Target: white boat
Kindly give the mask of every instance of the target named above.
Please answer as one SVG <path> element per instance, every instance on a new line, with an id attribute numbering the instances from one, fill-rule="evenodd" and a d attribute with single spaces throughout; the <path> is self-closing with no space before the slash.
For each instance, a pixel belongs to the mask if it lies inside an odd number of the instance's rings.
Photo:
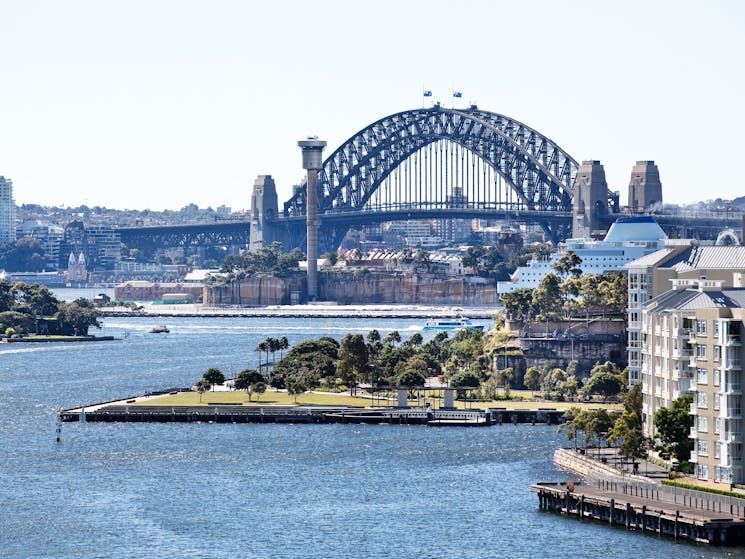
<path id="1" fill-rule="evenodd" d="M 484 330 L 482 325 L 474 325 L 470 319 L 461 317 L 445 319 L 434 319 L 428 320 L 423 329 L 426 330 L 449 330 L 472 329 Z"/>

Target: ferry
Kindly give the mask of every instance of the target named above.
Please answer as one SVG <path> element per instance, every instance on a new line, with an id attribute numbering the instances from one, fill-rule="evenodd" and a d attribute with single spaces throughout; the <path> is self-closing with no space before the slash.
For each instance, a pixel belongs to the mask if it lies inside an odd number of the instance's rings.
<path id="1" fill-rule="evenodd" d="M 483 325 L 474 325 L 470 319 L 466 318 L 457 318 L 453 319 L 430 319 L 425 325 L 423 329 L 426 330 L 451 330 L 470 329 L 483 330 Z"/>
<path id="2" fill-rule="evenodd" d="M 160 326 L 156 326 L 149 330 L 149 333 L 169 333 L 169 330 L 166 325 L 158 325 Z"/>

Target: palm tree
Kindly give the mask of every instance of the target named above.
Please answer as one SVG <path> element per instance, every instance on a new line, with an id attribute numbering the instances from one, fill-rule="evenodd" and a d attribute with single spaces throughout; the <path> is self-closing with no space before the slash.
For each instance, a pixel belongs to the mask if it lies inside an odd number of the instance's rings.
<path id="1" fill-rule="evenodd" d="M 261 353 L 266 352 L 267 356 L 267 365 L 268 363 L 268 345 L 266 341 L 266 339 L 258 344 L 255 350 L 255 351 L 259 352 L 259 370 L 261 370 L 262 366 L 266 366 L 262 364 L 262 362 Z"/>
<path id="2" fill-rule="evenodd" d="M 275 353 L 280 350 L 280 341 L 278 338 L 270 337 L 266 339 L 270 350 L 272 354 L 272 367 L 274 366 L 275 360 Z"/>
<path id="3" fill-rule="evenodd" d="M 280 345 L 279 347 L 281 355 L 280 354 L 280 359 L 282 359 L 283 355 L 283 351 L 288 349 L 289 347 L 289 343 L 287 337 L 283 336 L 279 339 L 279 343 Z"/>

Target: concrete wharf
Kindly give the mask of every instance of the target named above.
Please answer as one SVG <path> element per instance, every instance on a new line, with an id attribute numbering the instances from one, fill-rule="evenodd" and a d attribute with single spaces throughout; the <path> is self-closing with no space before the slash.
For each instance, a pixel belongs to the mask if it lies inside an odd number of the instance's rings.
<path id="1" fill-rule="evenodd" d="M 687 504 L 679 503 L 661 499 L 669 488 L 662 486 L 653 487 L 609 482 L 597 486 L 570 481 L 565 483 L 537 483 L 531 486 L 531 491 L 538 493 L 539 509 L 577 517 L 581 520 L 590 519 L 606 523 L 613 526 L 671 537 L 677 539 L 719 545 L 736 545 L 745 543 L 745 519 L 742 504 L 729 499 L 729 505 L 716 495 L 711 495 L 712 500 L 696 497 L 695 501 L 689 497 Z"/>

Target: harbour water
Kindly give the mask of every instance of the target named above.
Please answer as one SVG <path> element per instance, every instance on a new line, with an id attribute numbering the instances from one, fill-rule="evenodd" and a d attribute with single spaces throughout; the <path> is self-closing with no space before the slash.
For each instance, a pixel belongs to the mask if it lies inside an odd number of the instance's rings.
<path id="1" fill-rule="evenodd" d="M 563 442 L 554 426 L 506 425 L 483 429 L 377 425 L 181 424 L 64 424 L 59 445 L 55 440 L 55 410 L 194 382 L 206 368 L 216 366 L 229 374 L 257 364 L 256 344 L 267 336 L 287 336 L 291 343 L 310 337 L 358 332 L 399 330 L 404 338 L 423 326 L 412 319 L 373 320 L 222 318 L 168 318 L 169 335 L 147 334 L 161 318 L 107 318 L 104 332 L 124 340 L 87 344 L 0 345 L 0 558 L 66 557 L 150 557 L 403 558 L 452 557 L 475 558 L 520 557 L 745 557 L 745 550 L 688 545 L 539 512 L 536 497 L 527 490 L 532 482 L 567 478 L 550 463 L 553 450 Z"/>

